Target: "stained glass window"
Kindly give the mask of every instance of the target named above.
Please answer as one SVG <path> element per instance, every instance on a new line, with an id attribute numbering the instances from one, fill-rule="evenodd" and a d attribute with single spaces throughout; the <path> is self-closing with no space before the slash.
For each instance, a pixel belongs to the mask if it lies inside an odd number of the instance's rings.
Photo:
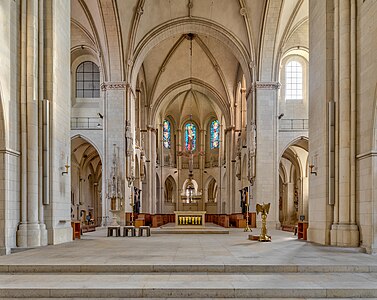
<path id="1" fill-rule="evenodd" d="M 295 61 L 291 61 L 286 65 L 285 69 L 286 73 L 286 99 L 293 100 L 301 100 L 303 97 L 302 93 L 303 89 L 303 77 L 302 66 L 299 62 Z"/>
<path id="2" fill-rule="evenodd" d="M 169 121 L 168 120 L 164 120 L 163 125 L 163 144 L 166 149 L 170 149 L 171 147 L 171 125 Z"/>
<path id="3" fill-rule="evenodd" d="M 218 149 L 219 147 L 220 128 L 218 119 L 211 122 L 210 131 L 210 148 L 213 149 Z"/>
<path id="4" fill-rule="evenodd" d="M 195 124 L 191 123 L 187 123 L 185 126 L 185 144 L 186 150 L 190 151 L 194 151 L 196 148 L 196 138 L 197 140 L 196 132 L 196 128 Z"/>

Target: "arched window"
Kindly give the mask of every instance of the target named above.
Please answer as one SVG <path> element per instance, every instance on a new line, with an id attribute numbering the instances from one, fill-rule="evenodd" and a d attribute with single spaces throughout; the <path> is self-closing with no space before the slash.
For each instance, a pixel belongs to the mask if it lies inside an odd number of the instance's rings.
<path id="1" fill-rule="evenodd" d="M 187 123 L 185 126 L 185 144 L 186 150 L 190 151 L 194 151 L 196 148 L 196 142 L 197 138 L 196 131 L 196 127 L 194 123 Z"/>
<path id="2" fill-rule="evenodd" d="M 219 148 L 220 134 L 220 130 L 219 121 L 217 120 L 215 120 L 211 122 L 210 129 L 210 149 L 217 149 Z"/>
<path id="3" fill-rule="evenodd" d="M 171 147 L 171 125 L 169 121 L 165 119 L 163 122 L 163 144 L 166 149 L 170 149 Z"/>
<path id="4" fill-rule="evenodd" d="M 76 98 L 100 98 L 100 74 L 98 66 L 94 63 L 90 61 L 85 61 L 78 66 L 76 72 Z"/>
<path id="5" fill-rule="evenodd" d="M 286 65 L 285 69 L 286 89 L 286 96 L 285 98 L 289 100 L 299 100 L 303 99 L 303 75 L 302 66 L 299 62 L 295 61 L 291 61 Z"/>

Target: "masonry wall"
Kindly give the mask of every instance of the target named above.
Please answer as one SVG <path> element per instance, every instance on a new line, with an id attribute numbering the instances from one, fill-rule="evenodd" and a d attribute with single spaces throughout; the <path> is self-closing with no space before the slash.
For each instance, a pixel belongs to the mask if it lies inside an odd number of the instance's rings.
<path id="1" fill-rule="evenodd" d="M 360 244 L 369 252 L 377 252 L 377 230 L 376 226 L 377 206 L 377 159 L 376 112 L 377 84 L 376 78 L 377 66 L 377 62 L 375 54 L 377 50 L 377 23 L 374 18 L 377 14 L 377 3 L 374 1 L 357 1 L 357 58 L 356 62 L 357 66 L 357 157 L 356 165 L 357 169 L 357 195 L 356 200 L 357 221 L 360 231 Z"/>

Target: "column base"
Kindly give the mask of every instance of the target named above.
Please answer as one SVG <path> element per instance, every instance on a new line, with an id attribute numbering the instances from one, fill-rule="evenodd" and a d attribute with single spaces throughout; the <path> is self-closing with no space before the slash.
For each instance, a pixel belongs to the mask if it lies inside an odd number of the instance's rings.
<path id="1" fill-rule="evenodd" d="M 11 253 L 11 249 L 6 247 L 0 247 L 0 256 L 5 255 L 7 255 Z"/>
<path id="2" fill-rule="evenodd" d="M 53 245 L 62 243 L 71 242 L 72 240 L 72 227 L 70 226 L 67 226 L 63 227 L 48 229 L 48 242 Z"/>
<path id="3" fill-rule="evenodd" d="M 46 226 L 45 224 L 39 224 L 40 228 L 40 246 L 44 246 L 48 245 L 48 236 Z"/>
<path id="4" fill-rule="evenodd" d="M 41 235 L 40 224 L 20 224 L 16 235 L 17 237 L 17 246 L 22 248 L 26 248 L 37 247 L 41 246 Z"/>
<path id="5" fill-rule="evenodd" d="M 329 235 L 330 237 L 329 231 L 331 231 L 325 228 L 314 228 L 310 226 L 310 223 L 309 226 L 307 230 L 307 239 L 308 241 L 324 245 L 328 245 L 329 243 Z"/>
<path id="6" fill-rule="evenodd" d="M 330 244 L 334 246 L 347 247 L 359 247 L 360 240 L 359 239 L 359 233 L 358 226 L 355 224 L 333 224 L 330 231 Z"/>

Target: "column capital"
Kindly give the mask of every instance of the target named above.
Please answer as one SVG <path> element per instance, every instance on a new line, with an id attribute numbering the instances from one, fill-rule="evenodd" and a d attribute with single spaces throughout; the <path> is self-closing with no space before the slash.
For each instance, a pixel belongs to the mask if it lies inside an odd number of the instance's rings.
<path id="1" fill-rule="evenodd" d="M 103 82 L 101 85 L 101 89 L 102 91 L 113 90 L 125 90 L 127 85 L 125 81 L 119 81 L 117 82 Z"/>
<path id="2" fill-rule="evenodd" d="M 281 83 L 276 81 L 277 82 L 264 82 L 258 81 L 254 83 L 253 86 L 254 89 L 260 89 L 275 90 L 279 89 L 281 87 Z"/>
<path id="3" fill-rule="evenodd" d="M 130 84 L 124 81 L 115 81 L 113 82 L 103 82 L 100 87 L 102 91 L 113 90 L 130 90 L 133 96 L 136 97 L 136 93 L 135 92 L 132 88 Z"/>

